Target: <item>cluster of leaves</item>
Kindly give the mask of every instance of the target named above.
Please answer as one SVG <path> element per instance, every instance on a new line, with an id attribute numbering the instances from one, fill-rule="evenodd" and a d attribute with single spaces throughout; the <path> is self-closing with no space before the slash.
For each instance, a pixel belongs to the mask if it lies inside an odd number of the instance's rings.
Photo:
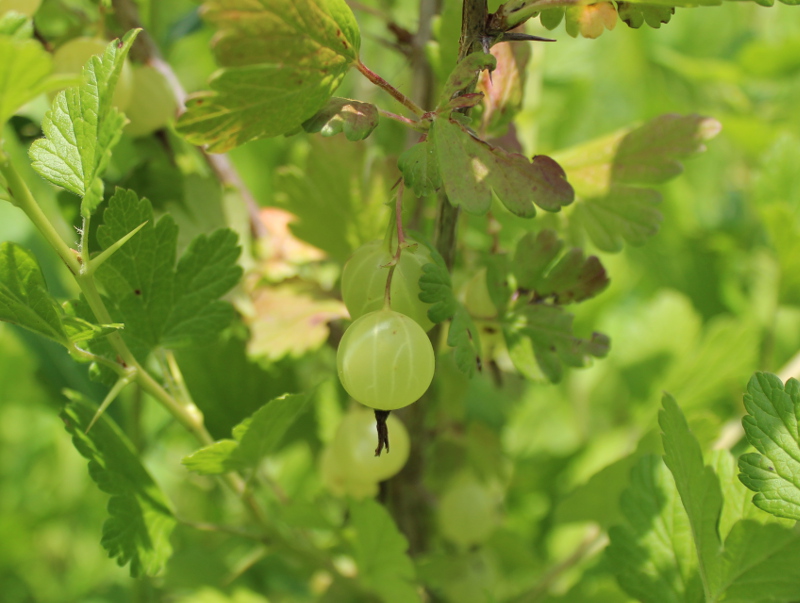
<path id="1" fill-rule="evenodd" d="M 656 456 L 643 456 L 632 469 L 630 487 L 623 494 L 620 507 L 626 518 L 624 524 L 611 529 L 607 555 L 622 587 L 632 596 L 642 601 L 793 601 L 800 587 L 800 579 L 793 569 L 800 560 L 800 533 L 789 524 L 764 513 L 749 503 L 749 492 L 736 480 L 734 459 L 728 451 L 715 451 L 705 462 L 699 445 L 674 399 L 666 395 L 659 418 L 664 450 L 663 464 Z M 781 440 L 781 445 L 770 449 L 783 455 L 797 449 L 797 433 L 784 440 L 772 419 L 786 412 L 786 400 L 794 397 L 793 411 L 797 411 L 797 381 L 791 380 L 784 394 L 783 384 L 774 375 L 756 374 L 750 381 L 746 403 L 753 414 L 745 418 L 749 440 L 762 450 L 761 441 Z M 774 507 L 764 500 L 772 498 L 782 489 L 776 483 L 765 483 L 759 479 L 769 470 L 756 454 L 747 454 L 740 459 L 741 479 L 746 486 L 760 490 L 756 505 L 779 516 L 797 516 L 796 507 L 792 514 L 790 501 L 776 501 Z M 798 468 L 795 460 L 793 466 L 784 462 L 775 465 L 780 475 Z M 797 486 L 795 482 L 783 491 L 797 495 Z"/>

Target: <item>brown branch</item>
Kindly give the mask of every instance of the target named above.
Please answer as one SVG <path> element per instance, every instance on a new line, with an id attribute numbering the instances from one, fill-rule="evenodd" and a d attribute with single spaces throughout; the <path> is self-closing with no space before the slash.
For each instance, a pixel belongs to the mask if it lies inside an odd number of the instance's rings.
<path id="1" fill-rule="evenodd" d="M 227 155 L 208 153 L 203 147 L 198 147 L 205 161 L 223 186 L 232 188 L 238 191 L 248 210 L 253 235 L 259 238 L 266 236 L 267 231 L 260 217 L 260 206 L 251 192 L 245 184 Z M 131 50 L 131 57 L 151 66 L 160 72 L 167 80 L 180 107 L 184 111 L 187 94 L 170 65 L 164 60 L 159 48 L 147 31 L 143 29 Z M 122 28 L 126 30 L 142 27 L 137 8 L 133 0 L 112 0 L 116 18 Z"/>

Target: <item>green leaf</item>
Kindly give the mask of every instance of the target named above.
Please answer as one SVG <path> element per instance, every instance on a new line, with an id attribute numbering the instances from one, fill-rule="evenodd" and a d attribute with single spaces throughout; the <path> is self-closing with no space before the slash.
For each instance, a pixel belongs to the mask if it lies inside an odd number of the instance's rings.
<path id="1" fill-rule="evenodd" d="M 722 507 L 722 496 L 718 479 L 713 469 L 704 465 L 701 449 L 696 439 L 690 431 L 684 415 L 671 395 L 665 394 L 662 401 L 663 409 L 658 413 L 665 453 L 663 460 L 672 473 L 690 523 L 699 561 L 700 570 L 709 591 L 717 591 L 721 571 L 719 555 L 721 544 L 720 536 L 718 532 L 718 523 Z"/>
<path id="2" fill-rule="evenodd" d="M 236 264 L 239 253 L 235 233 L 227 229 L 220 229 L 210 235 L 201 235 L 195 238 L 176 265 L 177 226 L 168 214 L 155 223 L 150 203 L 145 199 L 139 200 L 134 192 L 117 189 L 103 215 L 103 224 L 98 228 L 97 239 L 103 249 L 108 248 L 141 224 L 146 223 L 136 234 L 98 268 L 97 275 L 110 299 L 110 308 L 115 320 L 126 324 L 122 335 L 143 360 L 151 350 L 158 347 L 179 348 L 213 341 L 234 316 L 231 305 L 218 299 L 238 283 L 243 270 Z"/>
<path id="3" fill-rule="evenodd" d="M 74 392 L 67 392 L 72 402 L 60 414 L 78 452 L 89 461 L 89 473 L 100 489 L 111 495 L 108 505 L 109 517 L 103 526 L 102 545 L 121 566 L 130 562 L 130 576 L 154 575 L 163 569 L 172 552 L 169 538 L 176 523 L 168 500 L 143 466 L 134 448 L 116 424 L 105 414 L 100 417 L 89 433 L 84 433 L 95 413 L 96 407 Z"/>
<path id="4" fill-rule="evenodd" d="M 125 116 L 112 106 L 112 98 L 123 64 L 139 30 L 131 30 L 120 40 L 111 41 L 102 57 L 92 57 L 84 69 L 84 81 L 79 86 L 66 89 L 57 95 L 42 124 L 45 137 L 34 142 L 29 151 L 35 170 L 50 182 L 82 197 L 81 214 L 85 217 L 90 216 L 103 199 L 103 184 L 101 177 L 107 166 L 111 156 L 111 150 L 120 139 Z"/>
<path id="5" fill-rule="evenodd" d="M 527 233 L 518 244 L 514 259 L 514 269 L 519 287 L 534 292 L 534 298 L 538 300 L 552 297 L 554 304 L 566 304 L 583 301 L 598 294 L 608 286 L 609 280 L 603 267 L 598 258 L 594 256 L 586 258 L 582 249 L 573 247 L 558 259 L 563 243 L 554 231 L 546 229 L 536 233 Z"/>
<path id="6" fill-rule="evenodd" d="M 414 145 L 402 153 L 398 159 L 398 167 L 403 175 L 406 186 L 412 188 L 416 197 L 424 197 L 432 194 L 441 187 L 442 183 L 434 147 L 427 139 Z"/>
<path id="7" fill-rule="evenodd" d="M 442 182 L 451 204 L 462 207 L 467 212 L 482 216 L 490 209 L 493 192 L 511 212 L 520 217 L 531 218 L 536 214 L 534 204 L 547 211 L 555 212 L 572 202 L 574 193 L 560 166 L 550 158 L 542 155 L 535 156 L 531 162 L 524 156 L 495 147 L 473 136 L 463 125 L 452 119 L 436 119 L 429 135 L 429 141 L 435 146 Z"/>
<path id="8" fill-rule="evenodd" d="M 660 28 L 661 24 L 667 24 L 676 10 L 673 6 L 669 6 L 654 4 L 642 4 L 634 2 L 618 2 L 617 9 L 620 19 L 632 28 L 639 28 L 644 23 L 653 28 Z"/>
<path id="9" fill-rule="evenodd" d="M 457 299 L 453 291 L 450 275 L 444 261 L 434 248 L 430 247 L 434 261 L 422 267 L 423 273 L 419 281 L 420 290 L 419 299 L 431 305 L 427 313 L 431 322 L 438 323 L 452 318 L 448 333 L 447 344 L 454 348 L 455 361 L 460 370 L 469 376 L 473 375 L 476 369 L 480 370 L 481 366 L 480 353 L 481 349 L 478 330 L 468 312 Z"/>
<path id="10" fill-rule="evenodd" d="M 559 382 L 563 376 L 563 365 L 578 367 L 585 366 L 590 357 L 602 358 L 607 354 L 610 346 L 608 337 L 599 333 L 593 333 L 589 339 L 583 339 L 575 336 L 572 331 L 573 315 L 565 312 L 561 307 L 541 303 L 527 304 L 510 315 L 504 325 L 504 334 L 510 357 L 518 371 L 530 379 L 540 379 L 539 369 L 550 382 Z"/>
<path id="11" fill-rule="evenodd" d="M 698 571 L 698 562 L 688 519 L 669 471 L 658 456 L 648 455 L 641 458 L 632 469 L 630 486 L 623 492 L 620 503 L 624 523 L 609 530 L 610 545 L 606 551 L 611 567 L 623 589 L 631 596 L 644 603 L 701 603 L 705 601 L 702 583 Z"/>
<path id="12" fill-rule="evenodd" d="M 311 148 L 304 165 L 287 166 L 278 170 L 275 189 L 281 191 L 277 204 L 298 217 L 291 222 L 290 229 L 294 235 L 326 252 L 334 259 L 343 264 L 352 252 L 364 243 L 381 237 L 385 229 L 382 225 L 386 223 L 386 192 L 397 178 L 395 169 L 389 170 L 389 162 L 366 162 L 364 146 L 351 144 L 339 138 L 325 138 L 315 137 L 310 140 Z M 363 173 L 355 174 L 351 168 L 355 165 L 370 165 Z"/>
<path id="13" fill-rule="evenodd" d="M 64 77 L 51 76 L 52 66 L 52 57 L 38 41 L 0 35 L 0 126 L 6 122 L 19 108 L 42 93 L 59 88 L 63 83 Z"/>
<path id="14" fill-rule="evenodd" d="M 467 56 L 458 63 L 453 71 L 448 78 L 442 90 L 437 110 L 447 106 L 452 97 L 457 93 L 469 87 L 475 83 L 481 71 L 487 69 L 490 71 L 494 70 L 497 64 L 496 58 L 491 54 L 478 51 Z"/>
<path id="15" fill-rule="evenodd" d="M 778 517 L 800 520 L 800 431 L 797 426 L 800 415 L 800 382 L 792 378 L 784 385 L 777 376 L 766 373 L 756 373 L 749 381 L 744 401 L 745 408 L 748 414 L 743 418 L 743 424 L 748 441 L 759 452 L 743 454 L 739 459 L 740 479 L 745 486 L 757 493 L 753 498 L 753 503 L 758 507 Z"/>
<path id="16" fill-rule="evenodd" d="M 728 479 L 725 485 L 725 506 L 732 505 L 730 509 L 724 509 L 720 479 L 712 466 L 704 465 L 699 444 L 691 433 L 681 410 L 669 395 L 665 395 L 659 418 L 665 452 L 664 460 L 671 472 L 688 518 L 698 558 L 698 567 L 708 601 L 735 601 L 743 603 L 795 601 L 800 588 L 800 575 L 796 570 L 800 557 L 800 531 L 741 503 L 742 493 L 735 481 Z M 714 455 L 713 462 L 724 478 L 733 477 L 733 460 L 725 451 Z"/>
<path id="17" fill-rule="evenodd" d="M 353 501 L 350 505 L 350 519 L 354 534 L 353 541 L 354 557 L 359 570 L 358 579 L 365 587 L 378 595 L 386 603 L 412 603 L 421 601 L 415 583 L 415 572 L 413 563 L 407 554 L 408 542 L 399 531 L 385 507 L 372 500 L 367 499 L 362 501 Z"/>
<path id="18" fill-rule="evenodd" d="M 679 160 L 704 150 L 703 142 L 715 136 L 720 131 L 720 124 L 715 120 L 696 115 L 683 116 L 667 113 L 635 129 L 624 130 L 558 153 L 553 156 L 562 165 L 575 189 L 578 199 L 570 216 L 571 221 L 586 232 L 597 247 L 605 251 L 620 251 L 624 241 L 632 245 L 640 245 L 657 232 L 662 217 L 656 206 L 661 201 L 660 193 L 646 186 L 664 183 L 680 174 L 684 170 Z"/>
<path id="19" fill-rule="evenodd" d="M 20 40 L 25 40 L 31 38 L 33 33 L 33 21 L 25 15 L 12 11 L 0 15 L 0 36 L 8 36 Z"/>
<path id="20" fill-rule="evenodd" d="M 208 0 L 204 6 L 206 19 L 220 30 L 213 48 L 220 68 L 210 81 L 211 90 L 193 95 L 187 103 L 187 112 L 180 117 L 176 127 L 192 144 L 207 144 L 211 152 L 224 152 L 251 140 L 285 134 L 294 131 L 323 108 L 340 83 L 352 63 L 358 60 L 360 33 L 354 17 L 344 0 Z"/>
<path id="21" fill-rule="evenodd" d="M 312 117 L 304 122 L 302 126 L 305 131 L 311 133 L 320 133 L 324 136 L 332 136 L 343 132 L 349 141 L 358 141 L 367 138 L 378 125 L 379 117 L 378 109 L 374 104 L 335 97 L 329 100 L 325 106 Z"/>
<path id="22" fill-rule="evenodd" d="M 43 275 L 36 259 L 30 252 L 12 242 L 0 243 L 0 320 L 13 323 L 67 346 L 71 345 L 63 324 L 63 313 L 54 298 L 49 294 Z"/>
<path id="23" fill-rule="evenodd" d="M 184 458 L 182 462 L 190 470 L 203 475 L 218 474 L 233 471 L 238 471 L 256 467 L 261 460 L 276 450 L 287 430 L 306 409 L 309 401 L 308 396 L 300 394 L 286 394 L 267 403 L 252 415 L 233 429 L 234 440 L 227 439 L 216 442 Z"/>

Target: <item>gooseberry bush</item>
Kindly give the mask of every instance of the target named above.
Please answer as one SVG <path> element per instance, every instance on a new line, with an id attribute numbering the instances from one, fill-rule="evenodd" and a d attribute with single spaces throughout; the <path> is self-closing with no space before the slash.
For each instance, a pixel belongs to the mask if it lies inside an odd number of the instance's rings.
<path id="1" fill-rule="evenodd" d="M 788 4 L 697 1 L 454 0 L 0 0 L 0 381 L 1 505 L 0 589 L 3 601 L 356 602 L 787 602 L 800 601 L 800 355 L 800 152 L 798 94 L 800 19 Z"/>

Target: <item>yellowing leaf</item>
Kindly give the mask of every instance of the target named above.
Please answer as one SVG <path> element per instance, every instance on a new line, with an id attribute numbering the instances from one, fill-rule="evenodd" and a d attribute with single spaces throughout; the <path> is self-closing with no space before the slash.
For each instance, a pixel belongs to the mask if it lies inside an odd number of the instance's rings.
<path id="1" fill-rule="evenodd" d="M 253 296 L 254 315 L 249 321 L 251 336 L 248 353 L 252 356 L 276 360 L 288 355 L 296 357 L 318 348 L 326 341 L 329 333 L 328 322 L 335 319 L 348 317 L 347 309 L 341 301 L 319 296 L 297 284 L 291 283 L 273 287 L 256 290 Z"/>
<path id="2" fill-rule="evenodd" d="M 566 29 L 571 36 L 576 37 L 579 32 L 582 37 L 594 39 L 598 37 L 603 33 L 604 29 L 613 30 L 617 20 L 617 13 L 613 5 L 608 2 L 602 2 L 583 6 L 571 6 L 566 9 Z"/>

